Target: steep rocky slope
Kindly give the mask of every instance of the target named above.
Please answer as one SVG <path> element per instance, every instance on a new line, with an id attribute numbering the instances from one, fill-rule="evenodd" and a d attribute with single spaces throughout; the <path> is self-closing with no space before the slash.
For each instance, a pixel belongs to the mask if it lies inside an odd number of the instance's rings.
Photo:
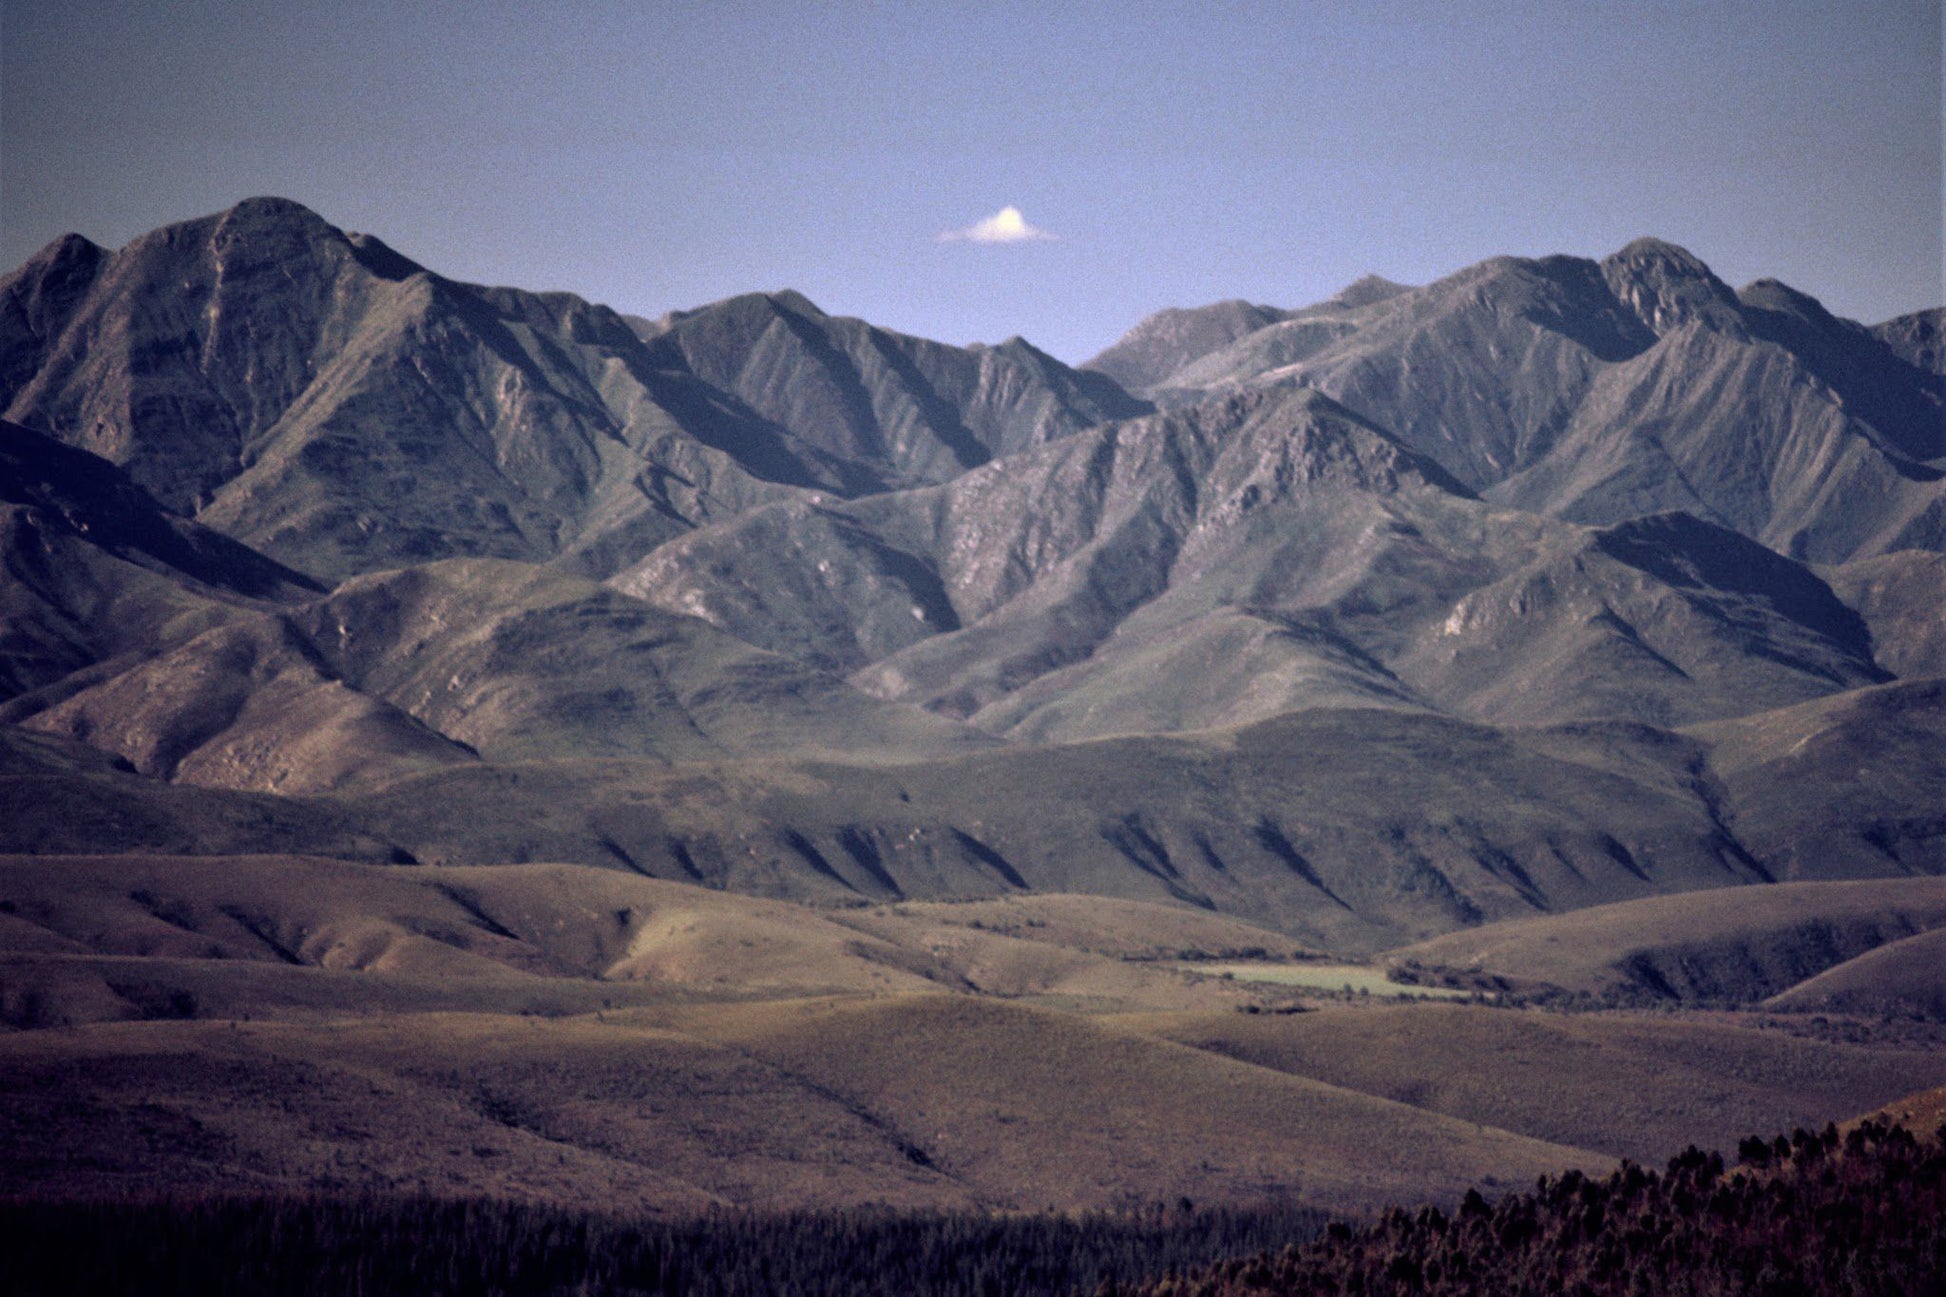
<path id="1" fill-rule="evenodd" d="M 1279 387 L 1089 432 L 932 489 L 841 504 L 772 506 L 666 545 L 613 583 L 660 605 L 699 615 L 751 642 L 847 671 L 870 693 L 915 702 L 1021 738 L 1064 739 L 1233 725 L 1311 705 L 1439 707 L 1484 719 L 1536 722 L 1608 716 L 1672 723 L 1741 713 L 1882 680 L 1864 624 L 1813 573 L 1721 528 L 1678 515 L 1593 531 L 1483 504 L 1432 463 L 1312 389 Z"/>
<path id="2" fill-rule="evenodd" d="M 641 331 L 650 360 L 658 367 L 687 372 L 740 401 L 781 433 L 773 454 L 809 482 L 818 463 L 835 465 L 835 485 L 852 494 L 944 481 L 988 460 L 1071 434 L 1090 425 L 1147 411 L 1148 407 L 1096 373 L 1072 370 L 1017 337 L 995 347 L 953 347 L 884 330 L 855 319 L 829 317 L 798 293 L 751 294 L 668 317 Z"/>
<path id="3" fill-rule="evenodd" d="M 910 758 L 990 745 L 996 740 L 912 707 L 869 698 L 816 668 L 754 648 L 693 618 L 651 607 L 581 578 L 508 560 L 458 559 L 351 580 L 332 592 L 228 539 L 170 513 L 109 463 L 15 425 L 0 425 L 0 564 L 4 564 L 0 722 L 97 746 L 151 776 L 214 787 L 302 793 L 383 780 L 419 770 L 492 758 L 635 756 L 667 760 L 740 754 L 821 753 Z"/>
<path id="4" fill-rule="evenodd" d="M 1131 391 L 1157 388 L 1190 363 L 1287 317 L 1287 311 L 1236 299 L 1198 308 L 1170 308 L 1151 314 L 1109 348 L 1087 362 L 1085 368 L 1107 375 Z"/>
<path id="5" fill-rule="evenodd" d="M 0 422 L 0 566 L 0 704 L 19 704 L 25 695 L 43 707 L 100 674 L 179 646 L 206 632 L 319 596 L 319 585 L 226 537 L 169 513 L 113 466 L 18 425 Z"/>
<path id="6" fill-rule="evenodd" d="M 1003 451 L 1144 409 L 1107 379 L 1070 370 L 1023 343 L 965 352 L 826 317 L 796 295 L 742 298 L 682 317 L 646 344 L 617 313 L 570 296 L 464 286 L 431 273 L 366 235 L 348 235 L 293 202 L 256 198 L 218 215 L 162 229 L 112 253 L 69 235 L 0 282 L 0 412 L 119 465 L 164 504 L 324 579 L 457 555 L 564 561 L 575 570 L 600 576 L 692 526 L 804 488 L 849 493 L 942 478 Z"/>
<path id="7" fill-rule="evenodd" d="M 1684 509 L 1794 556 L 1832 562 L 1897 550 L 1946 546 L 1946 492 L 1939 469 L 1946 446 L 1932 312 L 1869 329 L 1832 316 L 1811 298 L 1769 279 L 1734 292 L 1687 251 L 1655 240 L 1639 240 L 1600 262 L 1568 257 L 1491 260 L 1428 286 L 1365 303 L 1329 304 L 1249 331 L 1142 389 L 1174 404 L 1253 384 L 1300 382 L 1318 386 L 1495 500 L 1584 522 L 1610 523 L 1649 513 Z"/>

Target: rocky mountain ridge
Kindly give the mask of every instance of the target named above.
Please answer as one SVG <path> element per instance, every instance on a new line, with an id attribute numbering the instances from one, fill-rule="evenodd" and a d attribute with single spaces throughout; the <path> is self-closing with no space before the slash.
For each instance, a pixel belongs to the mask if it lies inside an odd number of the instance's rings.
<path id="1" fill-rule="evenodd" d="M 344 234 L 296 203 L 257 198 L 219 215 L 162 229 L 111 254 L 74 235 L 58 241 L 0 283 L 0 406 L 6 416 L 122 466 L 161 502 L 323 579 L 460 555 L 557 562 L 594 577 L 690 527 L 802 489 L 850 494 L 950 476 L 997 453 L 1145 409 L 1109 382 L 1070 370 L 1022 343 L 977 351 L 950 348 L 827 317 L 795 294 L 741 298 L 686 315 L 647 343 L 616 313 L 566 294 L 480 288 L 438 277 L 368 236 Z"/>
<path id="2" fill-rule="evenodd" d="M 1137 389 L 1169 406 L 1252 385 L 1314 385 L 1390 431 L 1496 502 L 1581 522 L 1610 523 L 1681 509 L 1795 557 L 1830 563 L 1946 544 L 1946 389 L 1938 380 L 1935 313 L 1922 313 L 1872 329 L 1831 316 L 1817 301 L 1771 279 L 1732 291 L 1690 252 L 1645 238 L 1598 262 L 1572 257 L 1496 258 L 1427 286 L 1312 313 L 1286 313 L 1199 355 Z"/>

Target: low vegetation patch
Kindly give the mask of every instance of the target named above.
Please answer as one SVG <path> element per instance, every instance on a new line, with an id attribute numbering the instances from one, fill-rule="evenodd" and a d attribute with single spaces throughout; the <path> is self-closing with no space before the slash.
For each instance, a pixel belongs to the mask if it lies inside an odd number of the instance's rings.
<path id="1" fill-rule="evenodd" d="M 1364 965 L 1307 961 L 1290 963 L 1237 960 L 1220 962 L 1178 963 L 1178 969 L 1203 976 L 1338 992 L 1342 994 L 1402 998 L 1469 998 L 1475 994 L 1470 990 L 1408 984 L 1389 976 L 1386 970 Z"/>

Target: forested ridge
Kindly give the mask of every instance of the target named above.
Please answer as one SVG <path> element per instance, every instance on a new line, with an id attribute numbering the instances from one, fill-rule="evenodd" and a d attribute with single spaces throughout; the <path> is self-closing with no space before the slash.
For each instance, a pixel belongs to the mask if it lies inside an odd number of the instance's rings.
<path id="1" fill-rule="evenodd" d="M 923 1297 L 1002 1297 L 1010 1294 L 1089 1292 L 1101 1286 L 1212 1263 L 1222 1257 L 1313 1238 L 1326 1222 L 1322 1212 L 1293 1206 L 1246 1208 L 1175 1206 L 1063 1216 L 868 1209 L 779 1213 L 720 1212 L 681 1220 L 637 1219 L 495 1200 L 448 1200 L 369 1194 L 72 1202 L 0 1201 L 0 1253 L 9 1258 L 0 1289 L 19 1297 L 142 1295 L 333 1297 L 354 1293 L 494 1297 L 596 1293 L 620 1297 L 836 1297 L 895 1294 Z"/>
<path id="2" fill-rule="evenodd" d="M 1129 1288 L 1105 1285 L 1101 1292 L 1121 1297 L 1314 1297 L 1326 1295 L 1567 1294 L 1576 1297 L 1621 1295 L 1811 1297 L 1829 1294 L 1901 1296 L 1946 1291 L 1946 1126 L 1924 1139 L 1897 1125 L 1868 1121 L 1841 1135 L 1837 1129 L 1742 1141 L 1738 1167 L 1726 1169 L 1722 1156 L 1689 1148 L 1659 1174 L 1629 1162 L 1600 1180 L 1572 1171 L 1491 1203 L 1472 1190 L 1452 1216 L 1434 1207 L 1392 1211 L 1365 1229 L 1334 1223 L 1314 1241 Z"/>

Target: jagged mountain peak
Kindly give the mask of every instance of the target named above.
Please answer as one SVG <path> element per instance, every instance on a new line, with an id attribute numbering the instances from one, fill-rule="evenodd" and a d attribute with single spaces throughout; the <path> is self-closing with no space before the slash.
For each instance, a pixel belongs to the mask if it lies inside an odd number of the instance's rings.
<path id="1" fill-rule="evenodd" d="M 293 264 L 319 257 L 351 260 L 379 279 L 399 281 L 428 271 L 373 234 L 345 231 L 299 201 L 275 196 L 257 196 L 242 200 L 220 211 L 167 225 L 137 237 L 119 250 L 106 250 L 78 234 L 63 235 L 13 274 L 16 281 L 56 274 L 61 266 L 111 261 L 136 268 L 158 257 L 207 256 L 223 268 L 234 262 L 255 264 L 285 259 Z"/>
<path id="2" fill-rule="evenodd" d="M 781 309 L 804 315 L 822 318 L 827 314 L 806 296 L 797 290 L 787 288 L 776 292 L 765 295 L 771 303 Z"/>
<path id="3" fill-rule="evenodd" d="M 797 486 L 851 495 L 941 481 L 994 456 L 1148 409 L 1106 379 L 1077 373 L 1021 341 L 977 354 L 829 315 L 798 290 L 744 294 L 645 326 L 575 296 L 447 281 L 369 234 L 348 234 L 293 200 L 254 197 L 221 212 L 158 229 L 109 254 L 78 238 L 58 243 L 0 284 L 0 414 L 116 462 L 167 507 L 236 535 L 326 579 L 440 556 L 487 555 L 538 561 L 570 555 L 583 572 L 609 571 L 696 522 Z"/>
<path id="4" fill-rule="evenodd" d="M 404 259 L 360 246 L 308 208 L 286 199 L 254 197 L 223 211 L 162 227 L 106 254 L 84 241 L 68 239 L 0 284 L 0 414 L 111 459 L 172 510 L 194 515 L 253 458 L 253 449 L 324 366 L 323 349 L 343 341 L 351 318 L 366 310 L 392 287 L 367 264 L 395 273 Z"/>
<path id="5" fill-rule="evenodd" d="M 786 289 L 738 294 L 719 302 L 681 315 L 692 315 L 718 309 L 734 311 L 762 311 L 799 316 L 819 320 L 832 318 L 804 294 L 794 289 Z"/>
<path id="6" fill-rule="evenodd" d="M 1148 408 L 1106 378 L 1075 371 L 1017 336 L 995 346 L 957 347 L 884 329 L 855 318 L 826 315 L 798 293 L 740 295 L 675 317 L 644 336 L 653 363 L 693 373 L 787 435 L 792 455 L 844 461 L 844 472 L 825 475 L 847 495 L 940 482 L 999 455 L 1071 434 L 1094 423 L 1145 413 Z"/>
<path id="7" fill-rule="evenodd" d="M 1062 363 L 1021 335 L 1015 334 L 1006 338 L 1000 343 L 991 347 L 975 344 L 968 350 L 985 351 L 1025 361 L 1038 368 Z"/>
<path id="8" fill-rule="evenodd" d="M 813 320 L 833 319 L 799 290 L 785 288 L 780 290 L 739 293 L 694 307 L 673 309 L 652 320 L 642 316 L 624 316 L 644 342 L 652 342 L 678 326 L 703 318 L 719 319 L 732 318 L 751 323 L 772 319 L 780 315 L 791 315 Z"/>
<path id="9" fill-rule="evenodd" d="M 299 201 L 276 195 L 260 195 L 243 198 L 219 215 L 224 219 L 241 223 L 294 221 L 305 224 L 329 225 L 318 213 Z"/>
<path id="10" fill-rule="evenodd" d="M 1764 277 L 1754 280 L 1737 290 L 1736 297 L 1746 305 L 1769 310 L 1788 310 L 1801 315 L 1829 318 L 1830 314 L 1817 299 L 1775 278 Z"/>
<path id="11" fill-rule="evenodd" d="M 1778 550 L 1829 561 L 1939 541 L 1936 469 L 1944 451 L 1937 316 L 1917 315 L 1870 330 L 1832 315 L 1814 299 L 1773 279 L 1734 292 L 1693 252 L 1661 239 L 1638 239 L 1601 261 L 1575 256 L 1495 257 L 1363 308 L 1317 306 L 1287 313 L 1178 368 L 1143 392 L 1171 409 L 1246 387 L 1302 380 L 1323 389 L 1499 502 L 1597 524 L 1667 509 L 1685 509 L 1730 525 Z"/>
<path id="12" fill-rule="evenodd" d="M 53 268 L 95 262 L 107 254 L 107 249 L 76 232 L 67 232 L 52 240 L 20 267 L 14 277 L 27 278 L 38 272 L 43 275 Z"/>
<path id="13" fill-rule="evenodd" d="M 1872 327 L 1869 332 L 1909 364 L 1937 376 L 1946 375 L 1946 308 L 1934 308 L 1901 316 Z"/>
<path id="14" fill-rule="evenodd" d="M 1736 299 L 1748 311 L 1762 315 L 1786 317 L 1816 332 L 1827 334 L 1864 334 L 1863 326 L 1835 316 L 1816 298 L 1774 278 L 1759 278 L 1737 290 Z M 1757 331 L 1761 334 L 1763 329 L 1758 324 Z"/>
<path id="15" fill-rule="evenodd" d="M 1191 363 L 1285 317 L 1283 310 L 1238 299 L 1231 299 L 1196 308 L 1169 308 L 1150 314 L 1115 343 L 1084 364 L 1084 368 L 1107 375 L 1134 392 L 1155 387 Z"/>
<path id="16" fill-rule="evenodd" d="M 4 410 L 13 393 L 30 382 L 53 335 L 61 329 L 76 302 L 86 295 L 110 255 L 107 250 L 78 234 L 67 233 L 48 244 L 12 274 L 0 280 L 0 337 L 13 336 L 32 343 L 11 348 L 0 347 L 0 410 Z"/>
<path id="17" fill-rule="evenodd" d="M 761 330 L 781 316 L 795 316 L 816 319 L 828 318 L 812 303 L 791 289 L 778 292 L 754 292 L 738 294 L 693 308 L 668 312 L 656 322 L 657 335 L 665 335 L 673 329 L 686 326 L 693 330 L 699 325 Z"/>
<path id="18" fill-rule="evenodd" d="M 152 241 L 171 247 L 206 247 L 218 257 L 261 250 L 287 256 L 300 249 L 320 250 L 329 247 L 349 254 L 353 247 L 346 233 L 303 204 L 280 197 L 264 196 L 245 199 L 220 212 L 171 225 L 134 240 L 123 252 L 136 252 Z"/>
<path id="19" fill-rule="evenodd" d="M 1697 320 L 1734 334 L 1741 333 L 1736 296 L 1702 260 L 1686 249 L 1661 239 L 1638 238 L 1600 262 L 1602 275 L 1614 296 L 1625 304 L 1658 336 Z"/>
<path id="20" fill-rule="evenodd" d="M 1398 283 L 1375 274 L 1366 274 L 1353 281 L 1321 305 L 1348 308 L 1356 308 L 1375 304 L 1395 297 L 1410 290 L 1411 286 Z"/>
<path id="21" fill-rule="evenodd" d="M 1603 260 L 1603 265 L 1639 270 L 1657 266 L 1663 273 L 1715 281 L 1715 275 L 1702 259 L 1681 245 L 1652 236 L 1643 236 L 1632 240 Z"/>

